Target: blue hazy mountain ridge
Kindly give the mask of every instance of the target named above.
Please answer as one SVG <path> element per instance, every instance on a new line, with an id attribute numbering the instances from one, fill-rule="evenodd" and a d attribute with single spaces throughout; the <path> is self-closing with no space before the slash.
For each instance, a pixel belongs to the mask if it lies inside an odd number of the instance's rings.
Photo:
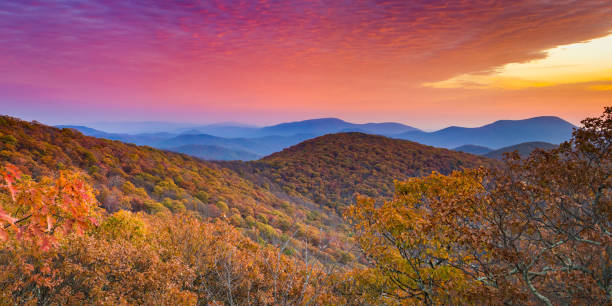
<path id="1" fill-rule="evenodd" d="M 149 146 L 156 147 L 158 143 L 165 140 L 176 136 L 176 134 L 166 132 L 133 134 L 110 133 L 91 128 L 86 126 L 76 125 L 58 125 L 54 127 L 61 128 L 68 128 L 76 130 L 87 136 L 102 138 L 113 140 L 117 140 L 122 142 L 131 143 L 138 145 L 145 145 Z"/>
<path id="2" fill-rule="evenodd" d="M 240 160 L 244 161 L 257 160 L 263 156 L 256 154 L 252 152 L 242 150 L 234 149 L 234 150 L 219 146 L 211 145 L 202 145 L 194 144 L 192 145 L 186 145 L 178 147 L 170 148 L 169 151 L 181 153 L 208 160 L 220 160 L 218 161 Z"/>
<path id="3" fill-rule="evenodd" d="M 172 122 L 156 121 L 147 121 L 133 122 L 129 121 L 115 122 L 110 121 L 108 122 L 95 122 L 86 124 L 86 126 L 109 133 L 120 134 L 135 134 L 148 133 L 171 132 L 182 129 L 197 127 L 199 124 L 191 123 Z"/>
<path id="4" fill-rule="evenodd" d="M 411 131 L 417 131 L 418 129 L 403 124 L 390 122 L 378 123 L 371 123 L 359 124 L 347 122 L 343 120 L 335 118 L 321 118 L 301 121 L 283 123 L 275 125 L 262 127 L 260 128 L 246 125 L 216 124 L 185 129 L 178 131 L 182 133 L 194 134 L 196 132 L 220 137 L 233 138 L 246 138 L 270 136 L 291 136 L 299 134 L 312 134 L 314 137 L 332 133 L 352 131 L 358 131 L 371 134 L 377 134 L 389 136 Z"/>
<path id="5" fill-rule="evenodd" d="M 455 127 L 450 127 L 434 132 L 413 131 L 400 134 L 394 137 L 437 147 L 448 148 L 453 148 L 468 144 L 496 149 L 525 142 L 541 141 L 556 144 L 563 142 L 569 139 L 575 126 L 568 122 L 560 118 L 551 116 L 545 116 L 521 120 L 502 120 L 480 127 L 475 128 Z"/>
<path id="6" fill-rule="evenodd" d="M 386 123 L 370 123 L 360 124 L 350 123 L 340 119 L 334 118 L 322 118 L 293 122 L 283 123 L 271 126 L 261 128 L 257 133 L 265 135 L 275 135 L 288 136 L 296 134 L 312 134 L 318 136 L 345 131 L 360 131 L 371 134 L 377 134 L 389 136 L 412 131 L 420 131 L 416 128 L 398 123 L 384 122 Z"/>
<path id="7" fill-rule="evenodd" d="M 78 125 L 57 125 L 54 127 L 62 129 L 65 128 L 73 129 L 79 131 L 85 135 L 90 136 L 104 138 L 108 138 L 106 137 L 111 136 L 111 133 L 109 133 L 92 128 L 86 126 Z"/>
<path id="8" fill-rule="evenodd" d="M 205 134 L 213 136 L 228 138 L 235 138 L 256 137 L 260 128 L 258 127 L 237 124 L 233 125 L 215 124 L 210 125 L 200 126 L 177 130 L 177 134 Z"/>
<path id="9" fill-rule="evenodd" d="M 432 146 L 446 148 L 456 148 L 453 150 L 480 155 L 488 153 L 488 151 L 522 143 L 538 141 L 557 144 L 569 139 L 574 126 L 559 117 L 538 117 L 522 120 L 503 120 L 475 128 L 451 127 L 433 132 L 425 132 L 409 126 L 397 123 L 376 123 L 356 124 L 333 118 L 326 118 L 284 123 L 260 128 L 236 123 L 216 124 L 204 126 L 186 127 L 165 132 L 133 134 L 110 133 L 82 125 L 65 125 L 57 127 L 76 129 L 86 135 L 175 151 L 179 147 L 196 145 L 221 147 L 228 150 L 228 157 L 219 156 L 220 150 L 214 151 L 211 147 L 198 150 L 194 147 L 186 147 L 182 149 L 197 152 L 199 158 L 212 159 L 212 156 L 204 156 L 205 152 L 214 152 L 214 159 L 225 160 L 238 156 L 265 156 L 314 137 L 341 132 L 358 132 L 383 135 L 389 137 L 409 140 Z M 219 135 L 246 135 L 241 137 L 217 136 Z M 203 129 L 218 135 L 202 133 Z"/>
<path id="10" fill-rule="evenodd" d="M 203 134 L 184 134 L 162 133 L 125 134 L 109 133 L 84 126 L 74 125 L 58 125 L 57 128 L 70 128 L 79 131 L 85 135 L 136 144 L 137 145 L 145 145 L 157 148 L 188 154 L 205 159 L 224 160 L 233 160 L 234 157 L 240 160 L 250 160 L 276 152 L 316 136 L 311 134 L 300 134 L 289 136 L 270 136 L 250 138 L 226 138 Z M 223 148 L 228 156 L 222 156 L 222 150 L 213 150 L 212 147 Z M 209 146 L 211 147 L 198 148 L 192 146 Z M 206 156 L 205 152 L 210 152 L 212 156 Z M 197 152 L 192 155 L 188 152 Z M 187 130 L 186 132 L 195 132 Z"/>
<path id="11" fill-rule="evenodd" d="M 260 155 L 267 155 L 281 150 L 285 148 L 296 144 L 308 139 L 316 137 L 315 135 L 309 134 L 300 134 L 288 136 L 270 136 L 250 138 L 226 138 L 203 134 L 183 134 L 165 140 L 157 144 L 157 147 L 168 149 L 186 145 L 209 145 L 220 146 L 229 149 L 245 151 Z"/>
<path id="12" fill-rule="evenodd" d="M 483 154 L 483 156 L 488 157 L 494 159 L 503 159 L 505 153 L 510 153 L 516 151 L 521 157 L 525 157 L 529 155 L 533 151 L 537 149 L 548 150 L 558 147 L 558 145 L 545 142 L 528 142 L 514 145 L 506 147 Z"/>
<path id="13" fill-rule="evenodd" d="M 487 147 L 474 145 L 468 144 L 469 145 L 465 145 L 452 149 L 455 151 L 473 154 L 478 155 L 483 155 L 493 151 L 493 150 Z"/>

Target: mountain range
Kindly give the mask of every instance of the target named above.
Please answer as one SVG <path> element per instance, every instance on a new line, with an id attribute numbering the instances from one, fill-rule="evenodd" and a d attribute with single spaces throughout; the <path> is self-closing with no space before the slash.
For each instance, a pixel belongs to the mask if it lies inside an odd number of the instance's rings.
<path id="1" fill-rule="evenodd" d="M 545 150 L 549 150 L 558 147 L 558 145 L 545 142 L 528 142 L 519 144 L 502 148 L 497 150 L 494 150 L 483 155 L 484 156 L 489 158 L 498 159 L 502 159 L 505 153 L 510 153 L 516 151 L 521 157 L 525 157 L 529 155 L 533 151 L 537 149 Z"/>
<path id="2" fill-rule="evenodd" d="M 474 145 L 497 149 L 504 147 L 521 143 L 539 141 L 558 144 L 569 139 L 575 126 L 561 118 L 549 116 L 544 116 L 521 120 L 500 120 L 484 126 L 474 128 L 456 127 L 450 127 L 433 132 L 413 131 L 403 133 L 395 136 L 397 138 L 415 141 L 424 144 L 438 147 L 449 148 L 453 148 L 465 145 Z"/>
<path id="3" fill-rule="evenodd" d="M 192 126 L 160 132 L 132 134 L 120 133 L 109 133 L 86 126 L 62 125 L 56 127 L 76 129 L 86 135 L 142 145 L 183 153 L 210 160 L 253 160 L 282 150 L 305 140 L 328 134 L 351 132 L 357 132 L 413 141 L 422 144 L 480 155 L 502 148 L 528 142 L 542 142 L 558 144 L 570 138 L 574 125 L 558 117 L 545 116 L 521 120 L 501 120 L 477 128 L 451 127 L 432 132 L 427 132 L 396 122 L 355 124 L 335 118 L 326 118 L 284 123 L 263 127 L 256 127 L 233 123 L 217 124 L 201 126 Z"/>
<path id="4" fill-rule="evenodd" d="M 486 147 L 474 145 L 466 145 L 458 147 L 452 150 L 456 151 L 478 155 L 498 160 L 503 159 L 506 153 L 511 153 L 516 151 L 519 155 L 519 156 L 523 158 L 527 156 L 532 152 L 537 149 L 548 150 L 558 147 L 558 145 L 545 142 L 527 142 L 518 144 L 501 148 L 496 150 L 491 149 Z"/>

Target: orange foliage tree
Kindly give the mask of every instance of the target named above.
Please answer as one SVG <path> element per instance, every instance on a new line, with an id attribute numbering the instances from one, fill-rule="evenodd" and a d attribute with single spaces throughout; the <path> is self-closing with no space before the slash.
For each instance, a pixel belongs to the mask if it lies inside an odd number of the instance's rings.
<path id="1" fill-rule="evenodd" d="M 361 248 L 379 272 L 383 274 L 390 285 L 386 287 L 385 294 L 395 300 L 431 305 L 436 304 L 453 304 L 466 302 L 465 295 L 470 288 L 462 271 L 454 266 L 458 263 L 472 260 L 471 256 L 463 252 L 463 244 L 467 242 L 477 244 L 478 235 L 467 238 L 475 230 L 471 221 L 479 212 L 482 207 L 480 201 L 475 200 L 474 195 L 484 192 L 479 170 L 472 170 L 464 172 L 453 172 L 449 177 L 436 173 L 424 178 L 414 178 L 402 183 L 397 183 L 396 199 L 376 208 L 374 200 L 362 197 L 358 198 L 357 205 L 350 207 L 346 214 L 356 231 Z"/>
<path id="2" fill-rule="evenodd" d="M 359 243 L 376 268 L 391 285 L 386 293 L 400 301 L 408 299 L 425 304 L 474 302 L 508 303 L 514 300 L 537 302 L 545 304 L 610 303 L 612 296 L 612 196 L 611 188 L 612 158 L 609 151 L 612 140 L 612 108 L 607 108 L 601 117 L 584 119 L 582 127 L 575 131 L 571 140 L 551 151 L 536 151 L 523 161 L 516 155 L 508 156 L 504 166 L 487 170 L 467 170 L 446 176 L 436 174 L 423 178 L 416 178 L 397 184 L 395 199 L 377 208 L 372 200 L 362 198 L 346 214 L 359 235 Z"/>
<path id="3" fill-rule="evenodd" d="M 35 182 L 27 176 L 23 176 L 15 166 L 7 163 L 0 173 L 4 182 L 2 186 L 9 192 L 10 198 L 4 197 L 0 207 L 0 239 L 5 242 L 10 238 L 36 243 L 44 251 L 49 250 L 56 242 L 56 237 L 77 231 L 81 233 L 91 225 L 97 223 L 95 211 L 97 202 L 92 189 L 77 173 L 66 171 L 60 172 L 59 178 L 53 179 L 44 176 L 39 182 Z"/>
<path id="4" fill-rule="evenodd" d="M 8 164 L 0 171 L 6 193 L 0 193 L 0 238 L 1 242 L 0 262 L 3 267 L 0 276 L 1 300 L 9 299 L 8 295 L 20 295 L 24 290 L 32 293 L 29 288 L 38 288 L 35 293 L 26 295 L 26 300 L 38 300 L 41 295 L 55 286 L 59 280 L 55 276 L 58 272 L 51 264 L 56 252 L 56 248 L 63 237 L 73 234 L 81 235 L 93 225 L 97 223 L 97 202 L 90 187 L 80 178 L 78 173 L 64 171 L 55 179 L 44 177 L 38 183 L 23 174 L 13 165 Z"/>

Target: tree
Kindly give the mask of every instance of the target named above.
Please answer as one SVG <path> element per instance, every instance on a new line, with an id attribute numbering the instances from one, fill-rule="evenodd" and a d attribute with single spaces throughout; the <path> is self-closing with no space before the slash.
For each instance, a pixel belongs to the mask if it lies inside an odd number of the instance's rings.
<path id="1" fill-rule="evenodd" d="M 7 298 L 6 293 L 10 292 L 11 299 L 16 302 L 41 301 L 60 281 L 55 275 L 59 272 L 52 264 L 58 242 L 62 238 L 73 234 L 81 235 L 93 225 L 97 223 L 97 203 L 92 190 L 76 172 L 62 171 L 55 180 L 44 176 L 38 183 L 22 173 L 14 166 L 7 163 L 0 172 L 4 183 L 2 187 L 9 193 L 0 193 L 0 264 L 3 268 L 0 274 L 0 286 L 3 300 Z"/>
<path id="2" fill-rule="evenodd" d="M 424 178 L 414 178 L 402 183 L 396 183 L 396 198 L 377 208 L 373 199 L 359 197 L 356 205 L 347 210 L 347 216 L 357 232 L 358 241 L 362 249 L 376 267 L 388 280 L 390 284 L 385 293 L 395 299 L 411 303 L 422 303 L 427 305 L 465 302 L 464 297 L 469 288 L 466 277 L 461 270 L 454 267 L 455 262 L 471 260 L 461 250 L 463 240 L 471 239 L 476 241 L 476 236 L 468 237 L 474 230 L 470 219 L 477 214 L 481 204 L 475 196 L 484 191 L 481 181 L 481 172 L 477 170 L 462 172 L 453 172 L 449 177 L 436 173 Z"/>
<path id="3" fill-rule="evenodd" d="M 35 182 L 29 177 L 23 175 L 14 165 L 8 164 L 0 171 L 0 175 L 4 182 L 2 186 L 10 193 L 1 198 L 0 209 L 0 239 L 4 241 L 15 239 L 25 242 L 36 244 L 42 251 L 46 251 L 55 245 L 57 237 L 74 232 L 81 233 L 92 225 L 97 223 L 96 214 L 97 202 L 92 189 L 77 173 L 68 171 L 61 171 L 55 180 L 44 176 L 39 182 Z"/>
<path id="4" fill-rule="evenodd" d="M 483 267 L 497 273 L 485 273 L 486 279 L 497 282 L 515 283 L 523 294 L 534 297 L 543 304 L 610 303 L 612 296 L 612 200 L 611 187 L 612 159 L 610 148 L 612 141 L 612 108 L 607 107 L 601 117 L 582 120 L 582 127 L 574 131 L 572 139 L 554 150 L 533 152 L 526 160 L 520 160 L 516 155 L 508 157 L 506 167 L 493 171 L 488 181 L 490 217 L 484 223 L 490 223 L 491 232 L 489 245 L 496 257 L 496 261 L 487 262 Z"/>
<path id="5" fill-rule="evenodd" d="M 523 161 L 517 154 L 509 154 L 503 166 L 486 170 L 466 170 L 445 176 L 436 173 L 424 178 L 415 178 L 396 185 L 396 197 L 378 208 L 373 200 L 361 198 L 348 212 L 348 216 L 359 236 L 359 244 L 381 274 L 394 285 L 388 294 L 399 300 L 414 299 L 424 304 L 475 301 L 494 303 L 509 303 L 516 299 L 547 304 L 610 303 L 612 296 L 612 197 L 611 188 L 612 159 L 610 153 L 612 138 L 612 108 L 606 108 L 602 117 L 585 119 L 581 128 L 575 130 L 571 140 L 550 151 L 536 151 Z"/>

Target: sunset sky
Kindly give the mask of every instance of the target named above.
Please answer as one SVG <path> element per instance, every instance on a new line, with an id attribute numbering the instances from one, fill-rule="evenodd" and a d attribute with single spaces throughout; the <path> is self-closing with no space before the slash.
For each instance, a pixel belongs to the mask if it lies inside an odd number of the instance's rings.
<path id="1" fill-rule="evenodd" d="M 28 0 L 0 1 L 0 113 L 53 124 L 104 121 L 132 121 L 155 120 L 205 123 L 235 121 L 262 125 L 318 117 L 336 117 L 355 122 L 395 121 L 426 129 L 455 125 L 474 126 L 500 119 L 519 119 L 541 115 L 556 115 L 577 124 L 584 117 L 600 114 L 604 105 L 612 105 L 612 1 L 523 0 L 447 1 L 323 1 L 262 0 L 240 1 L 150 1 L 102 0 L 96 1 Z"/>

